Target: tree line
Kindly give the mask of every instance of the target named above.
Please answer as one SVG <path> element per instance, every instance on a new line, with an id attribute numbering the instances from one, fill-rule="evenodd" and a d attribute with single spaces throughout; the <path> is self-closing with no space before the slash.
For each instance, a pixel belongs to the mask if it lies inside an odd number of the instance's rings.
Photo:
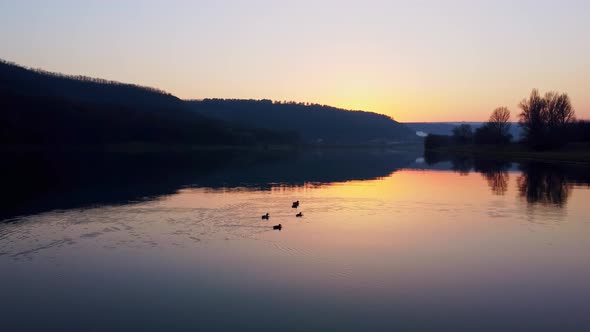
<path id="1" fill-rule="evenodd" d="M 254 104 L 277 105 L 288 105 L 309 106 L 318 107 L 335 108 L 329 105 L 309 102 L 299 102 L 295 101 L 263 99 L 249 99 L 227 98 L 206 98 L 204 99 L 189 99 L 185 101 L 192 103 L 205 103 L 218 104 L 230 102 L 235 103 Z"/>
<path id="2" fill-rule="evenodd" d="M 383 144 L 418 141 L 417 135 L 412 130 L 388 116 L 371 112 L 346 110 L 324 105 L 292 102 L 278 102 L 265 99 L 261 100 L 245 99 L 205 99 L 199 101 L 195 100 L 187 102 L 190 108 L 201 115 L 236 125 L 247 127 L 261 128 L 283 132 L 298 132 L 303 143 L 337 145 Z"/>
<path id="3" fill-rule="evenodd" d="M 172 96 L 170 93 L 158 88 L 116 81 L 82 75 L 69 75 L 61 73 L 48 71 L 40 68 L 33 68 L 22 66 L 10 61 L 0 59 L 0 63 L 6 67 L 16 70 L 21 70 L 26 71 L 50 78 L 92 83 L 104 85 L 111 85 L 121 87 L 127 87 L 139 89 L 163 95 Z"/>
<path id="4" fill-rule="evenodd" d="M 386 115 L 360 111 L 350 111 L 324 105 L 288 101 L 224 99 L 183 100 L 159 90 L 82 76 L 71 76 L 30 69 L 0 60 L 0 144 L 38 144 L 57 145 L 80 144 L 107 144 L 137 142 L 165 144 L 214 145 L 276 145 L 319 144 L 378 144 L 418 140 L 414 132 Z"/>
<path id="5" fill-rule="evenodd" d="M 91 144 L 95 145 L 139 142 L 154 144 L 214 145 L 270 145 L 274 144 L 287 145 L 297 144 L 299 140 L 297 133 L 285 131 L 281 132 L 264 128 L 239 126 L 210 118 L 189 109 L 185 101 L 165 93 L 160 90 L 81 76 L 71 76 L 51 73 L 39 70 L 32 70 L 0 60 L 0 137 L 0 144 L 63 145 Z"/>
<path id="6" fill-rule="evenodd" d="M 523 133 L 521 138 L 515 138 L 510 134 L 511 122 L 510 124 L 511 114 L 507 107 L 499 107 L 494 110 L 486 123 L 474 130 L 470 124 L 463 124 L 454 128 L 451 136 L 439 135 L 428 135 L 425 140 L 425 148 L 429 149 L 451 145 L 462 145 L 467 144 L 504 146 L 516 140 L 536 150 L 543 150 L 559 148 L 569 143 L 590 141 L 590 122 L 576 119 L 575 111 L 567 93 L 560 93 L 551 91 L 541 95 L 537 89 L 533 89 L 529 97 L 522 100 L 518 106 L 521 111 L 518 115 L 518 124 L 521 128 Z"/>

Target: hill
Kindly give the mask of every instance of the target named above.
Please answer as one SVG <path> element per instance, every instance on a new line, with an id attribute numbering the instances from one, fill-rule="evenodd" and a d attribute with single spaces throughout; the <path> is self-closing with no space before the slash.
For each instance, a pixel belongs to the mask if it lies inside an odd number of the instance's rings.
<path id="1" fill-rule="evenodd" d="M 292 102 L 284 103 L 262 100 L 209 99 L 197 101 L 189 101 L 191 108 L 200 114 L 213 118 L 244 126 L 291 132 L 297 132 L 303 141 L 307 143 L 322 144 L 382 144 L 414 141 L 418 138 L 412 130 L 385 115 L 370 112 L 358 111 L 350 111 L 324 105 L 298 103 Z"/>
<path id="2" fill-rule="evenodd" d="M 8 62 L 0 60 L 0 90 L 8 90 L 18 95 L 42 97 L 57 97 L 76 102 L 106 104 L 131 107 L 164 108 L 181 108 L 183 103 L 181 99 L 158 89 L 85 76 L 74 76 L 27 68 Z"/>
<path id="3" fill-rule="evenodd" d="M 82 76 L 72 76 L 27 68 L 0 59 L 0 144 L 105 144 L 137 142 L 202 145 L 254 145 L 311 143 L 316 144 L 378 144 L 413 141 L 417 140 L 415 133 L 403 125 L 384 115 L 369 112 L 345 110 L 323 105 L 295 103 L 280 103 L 267 100 L 242 100 L 208 99 L 197 101 L 185 101 L 158 89 Z"/>
<path id="4" fill-rule="evenodd" d="M 136 142 L 168 144 L 217 145 L 292 144 L 297 142 L 296 134 L 255 128 L 244 128 L 208 118 L 189 110 L 186 103 L 178 98 L 159 90 L 134 85 L 79 76 L 69 76 L 25 68 L 8 62 L 0 62 L 0 143 L 9 144 L 41 144 L 62 145 L 85 144 L 112 144 Z"/>

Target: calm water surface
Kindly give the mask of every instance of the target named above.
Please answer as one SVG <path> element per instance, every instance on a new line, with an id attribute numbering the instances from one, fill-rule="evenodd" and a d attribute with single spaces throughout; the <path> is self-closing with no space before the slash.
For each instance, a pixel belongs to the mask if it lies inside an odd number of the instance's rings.
<path id="1" fill-rule="evenodd" d="M 384 157 L 373 154 L 364 156 L 366 167 L 351 165 L 343 155 L 333 158 L 322 152 L 285 160 L 240 163 L 236 166 L 222 167 L 180 180 L 160 180 L 180 173 L 165 169 L 156 176 L 137 177 L 137 183 L 72 183 L 36 195 L 0 224 L 0 251 L 1 323 L 7 331 L 44 330 L 74 331 L 139 330 L 325 330 L 510 331 L 590 331 L 590 193 L 586 167 L 539 164 L 481 163 L 456 159 L 427 164 L 412 156 L 390 152 Z M 304 218 L 296 218 L 290 202 L 300 199 Z M 152 188 L 137 189 L 139 181 L 159 183 Z M 272 225 L 283 224 L 282 231 L 272 231 Z M 259 217 L 269 211 L 269 222 Z M 109 197 L 129 193 L 109 202 Z"/>

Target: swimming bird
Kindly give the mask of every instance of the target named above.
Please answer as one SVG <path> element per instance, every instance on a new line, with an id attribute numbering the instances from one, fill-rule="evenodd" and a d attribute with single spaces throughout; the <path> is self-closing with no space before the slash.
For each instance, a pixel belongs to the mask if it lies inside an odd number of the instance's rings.
<path id="1" fill-rule="evenodd" d="M 266 213 L 264 216 L 263 214 L 261 218 L 267 220 L 268 220 L 270 216 L 269 217 L 269 213 Z"/>
<path id="2" fill-rule="evenodd" d="M 299 204 L 300 204 L 299 201 L 296 201 L 292 203 L 292 208 L 298 208 Z"/>
<path id="3" fill-rule="evenodd" d="M 280 230 L 282 229 L 282 225 L 281 224 L 273 226 L 273 230 Z"/>
<path id="4" fill-rule="evenodd" d="M 296 214 L 296 217 L 301 217 L 304 215 L 302 214 L 304 213 L 300 212 Z"/>

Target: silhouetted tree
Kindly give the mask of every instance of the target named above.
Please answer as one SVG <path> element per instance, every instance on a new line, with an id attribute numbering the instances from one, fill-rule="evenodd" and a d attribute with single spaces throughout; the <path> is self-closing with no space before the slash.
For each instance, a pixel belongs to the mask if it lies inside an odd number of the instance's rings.
<path id="1" fill-rule="evenodd" d="M 567 137 L 566 132 L 569 125 L 575 121 L 575 113 L 571 104 L 571 102 L 567 94 L 561 94 L 554 92 L 547 92 L 544 97 L 546 109 L 545 112 L 545 123 L 550 147 L 556 147 L 567 143 Z"/>
<path id="2" fill-rule="evenodd" d="M 550 92 L 546 93 L 544 97 L 541 97 L 537 89 L 533 89 L 528 99 L 524 99 L 519 105 L 521 109 L 520 118 L 519 122 L 523 130 L 525 142 L 530 146 L 536 149 L 542 149 L 553 148 L 561 146 L 567 142 L 567 131 L 571 124 L 575 122 L 575 113 L 568 95 L 565 93 Z"/>
<path id="3" fill-rule="evenodd" d="M 569 124 L 566 129 L 567 133 L 567 138 L 568 142 L 590 142 L 590 122 L 582 120 Z"/>
<path id="4" fill-rule="evenodd" d="M 486 123 L 481 127 L 477 129 L 474 135 L 474 140 L 476 144 L 488 144 L 503 145 L 507 144 L 511 141 L 512 137 L 510 133 L 510 111 L 505 107 L 499 107 L 493 111 L 487 123 Z"/>
<path id="5" fill-rule="evenodd" d="M 523 130 L 524 140 L 530 145 L 534 147 L 544 140 L 545 129 L 544 122 L 544 117 L 543 113 L 545 108 L 545 100 L 540 95 L 537 89 L 533 89 L 528 99 L 523 99 L 519 105 L 522 111 L 519 116 L 519 123 Z"/>
<path id="6" fill-rule="evenodd" d="M 450 145 L 452 142 L 451 136 L 443 135 L 438 135 L 431 134 L 427 135 L 424 142 L 424 146 L 426 150 L 429 150 L 438 148 Z"/>
<path id="7" fill-rule="evenodd" d="M 452 136 L 455 143 L 461 144 L 465 144 L 472 143 L 473 139 L 473 132 L 472 127 L 468 124 L 461 124 L 453 129 L 452 132 Z"/>
<path id="8" fill-rule="evenodd" d="M 555 127 L 563 127 L 568 124 L 575 122 L 575 111 L 574 111 L 569 97 L 566 93 L 560 94 L 556 92 L 548 92 L 545 94 L 546 110 L 546 120 L 550 128 Z"/>
<path id="9" fill-rule="evenodd" d="M 496 132 L 499 137 L 509 137 L 511 124 L 510 123 L 510 110 L 506 107 L 499 107 L 494 110 L 491 115 L 488 122 L 492 130 Z"/>

